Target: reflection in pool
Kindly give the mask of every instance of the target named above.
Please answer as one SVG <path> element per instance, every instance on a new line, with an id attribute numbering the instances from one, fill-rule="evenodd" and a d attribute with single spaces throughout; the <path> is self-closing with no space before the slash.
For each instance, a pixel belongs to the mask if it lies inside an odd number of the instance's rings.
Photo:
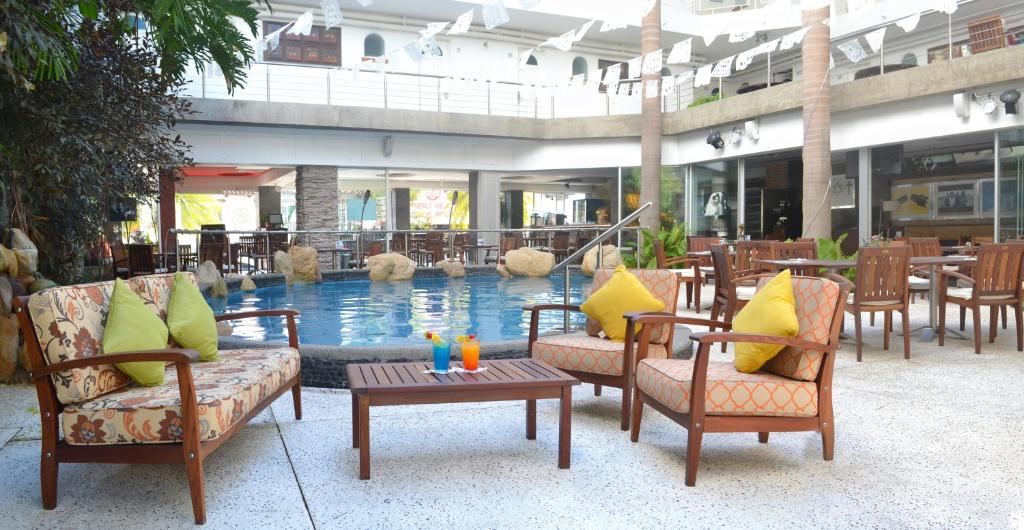
<path id="1" fill-rule="evenodd" d="M 476 275 L 463 278 L 419 277 L 403 282 L 371 282 L 367 280 L 352 280 L 261 288 L 250 293 L 232 292 L 227 299 L 211 299 L 210 303 L 216 313 L 278 308 L 292 308 L 301 312 L 298 324 L 300 342 L 305 344 L 359 346 L 374 346 L 427 344 L 422 335 L 426 330 L 437 330 L 449 338 L 462 333 L 475 333 L 483 342 L 527 339 L 529 331 L 529 313 L 522 311 L 522 306 L 527 304 L 563 302 L 563 277 L 503 279 L 492 275 Z M 233 335 L 240 338 L 265 341 L 286 341 L 284 319 L 261 318 L 235 321 Z M 590 279 L 574 274 L 570 291 L 573 304 L 582 302 L 584 288 L 589 289 Z M 540 327 L 541 331 L 562 325 L 562 312 L 544 312 Z M 583 315 L 575 314 L 574 322 L 583 323 Z"/>

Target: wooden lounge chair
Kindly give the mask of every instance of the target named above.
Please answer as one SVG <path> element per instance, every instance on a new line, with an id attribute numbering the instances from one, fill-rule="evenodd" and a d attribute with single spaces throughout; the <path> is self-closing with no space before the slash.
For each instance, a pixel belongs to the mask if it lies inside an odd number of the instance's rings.
<path id="1" fill-rule="evenodd" d="M 539 359 L 572 375 L 578 379 L 595 385 L 595 395 L 600 395 L 602 385 L 623 389 L 620 429 L 627 430 L 631 399 L 630 388 L 635 364 L 634 351 L 635 334 L 631 316 L 623 315 L 627 320 L 626 338 L 624 342 L 614 342 L 600 337 L 601 328 L 599 322 L 588 318 L 585 331 L 563 334 L 539 335 L 539 319 L 541 311 L 568 311 L 581 312 L 578 305 L 545 304 L 523 307 L 531 313 L 529 340 L 529 357 Z M 667 314 L 673 314 L 677 301 L 679 282 L 674 271 L 658 269 L 638 269 L 631 271 L 654 297 L 665 303 Z M 674 328 L 671 324 L 649 329 L 648 347 L 644 351 L 644 356 L 667 358 L 671 355 Z M 596 291 L 610 279 L 615 270 L 608 268 L 602 268 L 595 272 L 591 290 Z"/>
<path id="2" fill-rule="evenodd" d="M 1022 260 L 1024 256 L 1024 244 L 988 244 L 981 246 L 971 276 L 949 270 L 936 270 L 939 277 L 939 346 L 944 345 L 946 304 L 951 303 L 960 306 L 960 321 L 961 331 L 965 326 L 966 310 L 971 309 L 973 317 L 975 352 L 981 354 L 981 308 L 988 305 L 990 311 L 989 343 L 995 342 L 998 326 L 997 311 L 1000 306 L 1011 307 L 1015 313 L 1017 328 L 1017 351 L 1024 351 L 1024 327 L 1022 323 Z M 949 287 L 950 278 L 970 285 L 966 286 Z"/>
<path id="3" fill-rule="evenodd" d="M 14 307 L 26 342 L 30 376 L 36 390 L 42 423 L 40 483 L 44 509 L 56 508 L 58 470 L 61 463 L 178 464 L 185 465 L 196 524 L 206 522 L 203 461 L 285 391 L 291 391 L 296 419 L 301 419 L 300 363 L 295 320 L 297 310 L 270 310 L 218 315 L 216 321 L 263 317 L 286 317 L 290 347 L 262 349 L 221 350 L 221 361 L 194 363 L 199 354 L 193 350 L 170 349 L 102 355 L 99 348 L 114 282 L 51 288 L 14 301 Z M 174 274 L 132 277 L 127 283 L 157 315 L 165 319 Z M 168 364 L 165 385 L 155 387 L 136 387 L 113 363 L 157 360 Z M 88 490 L 89 484 L 78 484 L 79 488 Z"/>
<path id="4" fill-rule="evenodd" d="M 696 333 L 690 337 L 700 343 L 696 356 L 690 360 L 652 358 L 647 355 L 652 331 L 659 326 L 682 324 L 731 328 L 730 323 L 663 315 L 633 315 L 633 323 L 643 325 L 637 346 L 631 438 L 634 443 L 639 440 L 644 405 L 649 405 L 687 429 L 685 485 L 695 486 L 703 434 L 717 432 L 757 432 L 760 443 L 768 443 L 769 432 L 816 431 L 821 433 L 824 460 L 833 459 L 835 425 L 833 421 L 832 394 L 833 368 L 848 290 L 843 286 L 824 278 L 792 277 L 799 328 L 797 338 L 747 335 L 729 332 Z M 784 349 L 758 372 L 751 374 L 739 373 L 731 362 L 713 362 L 709 360 L 711 344 L 724 341 L 768 343 L 786 345 Z"/>

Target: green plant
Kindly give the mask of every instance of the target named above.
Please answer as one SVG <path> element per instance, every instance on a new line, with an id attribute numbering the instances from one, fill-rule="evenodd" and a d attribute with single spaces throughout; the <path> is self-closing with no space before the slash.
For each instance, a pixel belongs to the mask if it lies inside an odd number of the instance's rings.
<path id="1" fill-rule="evenodd" d="M 633 255 L 627 256 L 632 259 L 632 264 L 626 263 L 630 266 L 652 269 L 657 268 L 657 262 L 654 247 L 655 240 L 660 240 L 663 245 L 666 258 L 671 258 L 685 256 L 687 251 L 686 230 L 684 222 L 675 225 L 670 229 L 661 229 L 656 236 L 648 230 L 641 229 L 643 236 L 639 256 L 639 265 Z"/>
<path id="2" fill-rule="evenodd" d="M 720 97 L 716 94 L 714 95 L 710 95 L 695 99 L 686 107 L 691 108 L 710 103 L 714 102 L 719 101 L 724 98 L 724 96 Z"/>
<path id="3" fill-rule="evenodd" d="M 850 255 L 846 255 L 842 249 L 842 244 L 849 234 L 845 233 L 833 240 L 829 238 L 818 238 L 818 254 L 820 259 L 831 261 L 843 261 L 856 259 L 857 253 Z M 856 280 L 856 273 L 855 269 L 848 269 L 843 271 L 843 275 L 852 282 Z M 821 270 L 826 273 L 826 268 Z"/>

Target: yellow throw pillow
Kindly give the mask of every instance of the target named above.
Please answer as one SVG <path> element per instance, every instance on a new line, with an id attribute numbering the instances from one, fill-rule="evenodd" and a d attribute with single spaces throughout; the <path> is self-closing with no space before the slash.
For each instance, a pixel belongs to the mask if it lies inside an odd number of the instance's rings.
<path id="1" fill-rule="evenodd" d="M 623 317 L 624 313 L 663 311 L 666 304 L 654 297 L 643 285 L 638 278 L 628 271 L 623 265 L 618 265 L 611 278 L 582 304 L 581 309 L 589 317 L 599 322 L 607 338 L 617 342 L 624 342 L 626 333 L 626 321 Z"/>
<path id="2" fill-rule="evenodd" d="M 167 314 L 167 327 L 173 340 L 183 347 L 198 350 L 201 361 L 219 361 L 217 327 L 213 311 L 197 287 L 182 273 L 177 272 L 174 278 Z"/>
<path id="3" fill-rule="evenodd" d="M 776 336 L 791 338 L 796 337 L 799 331 L 799 324 L 795 310 L 795 303 L 791 280 L 791 272 L 787 269 L 761 287 L 755 295 L 733 319 L 733 331 L 737 333 Z M 742 342 L 735 345 L 735 367 L 739 372 L 752 373 L 757 371 L 782 350 L 785 346 L 762 343 L 746 343 Z"/>
<path id="4" fill-rule="evenodd" d="M 168 344 L 168 330 L 165 324 L 153 311 L 146 307 L 144 303 L 121 278 L 117 278 L 110 300 L 108 315 L 102 338 L 102 350 L 103 354 L 166 349 Z M 142 362 L 117 363 L 116 367 L 141 386 L 155 386 L 162 385 L 164 381 L 165 365 L 164 361 L 146 361 Z"/>

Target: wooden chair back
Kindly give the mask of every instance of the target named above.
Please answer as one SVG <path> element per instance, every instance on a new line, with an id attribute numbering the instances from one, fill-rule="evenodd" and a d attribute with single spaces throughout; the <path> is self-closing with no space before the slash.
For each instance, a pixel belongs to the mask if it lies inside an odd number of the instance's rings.
<path id="1" fill-rule="evenodd" d="M 679 256 L 668 258 L 665 253 L 664 244 L 660 239 L 655 239 L 653 244 L 657 269 L 687 268 L 685 266 L 681 267 L 679 265 L 686 265 L 688 261 L 693 261 L 685 256 Z"/>
<path id="2" fill-rule="evenodd" d="M 393 253 L 407 254 L 408 250 L 407 239 L 410 235 L 406 233 L 393 233 L 391 239 L 390 248 Z"/>
<path id="3" fill-rule="evenodd" d="M 990 244 L 994 242 L 994 238 L 990 236 L 971 236 L 971 245 L 977 245 Z"/>
<path id="4" fill-rule="evenodd" d="M 710 250 L 715 274 L 715 290 L 716 296 L 728 297 L 732 286 L 732 282 L 734 278 L 734 271 L 731 257 L 727 246 L 722 244 L 710 246 Z"/>
<path id="5" fill-rule="evenodd" d="M 154 274 L 156 271 L 153 246 L 148 244 L 128 244 L 128 267 L 131 276 Z"/>
<path id="6" fill-rule="evenodd" d="M 502 239 L 502 243 L 501 248 L 503 254 L 511 250 L 522 248 L 526 246 L 521 235 L 517 234 L 513 235 L 507 235 Z"/>
<path id="7" fill-rule="evenodd" d="M 940 240 L 936 237 L 912 237 L 907 239 L 911 249 L 911 257 L 940 257 L 942 252 Z"/>
<path id="8" fill-rule="evenodd" d="M 785 242 L 771 241 L 771 259 L 818 259 L 817 246 L 816 242 Z M 791 273 L 798 276 L 818 276 L 819 274 L 817 270 L 811 267 L 790 267 Z"/>
<path id="9" fill-rule="evenodd" d="M 856 275 L 853 291 L 855 295 L 855 301 L 860 303 L 871 302 L 882 302 L 905 303 L 908 295 L 909 262 L 911 247 L 906 245 L 893 247 L 862 247 L 858 253 Z"/>
<path id="10" fill-rule="evenodd" d="M 736 256 L 735 257 L 735 271 L 750 271 L 763 269 L 763 268 L 753 263 L 756 259 L 772 259 L 772 241 L 738 241 L 735 245 Z"/>
<path id="11" fill-rule="evenodd" d="M 722 239 L 717 237 L 687 236 L 687 249 L 691 252 L 700 252 L 709 251 L 712 245 L 718 245 L 722 243 Z M 706 257 L 702 256 L 698 258 L 700 266 L 713 266 L 713 262 L 711 257 Z"/>
<path id="12" fill-rule="evenodd" d="M 981 246 L 973 272 L 974 286 L 974 297 L 1017 296 L 1021 289 L 1022 277 L 1022 260 L 1024 260 L 1024 245 L 1018 244 L 989 244 Z"/>
<path id="13" fill-rule="evenodd" d="M 570 241 L 569 242 L 570 236 L 568 232 L 560 231 L 554 233 L 552 241 L 552 250 L 568 250 Z"/>

